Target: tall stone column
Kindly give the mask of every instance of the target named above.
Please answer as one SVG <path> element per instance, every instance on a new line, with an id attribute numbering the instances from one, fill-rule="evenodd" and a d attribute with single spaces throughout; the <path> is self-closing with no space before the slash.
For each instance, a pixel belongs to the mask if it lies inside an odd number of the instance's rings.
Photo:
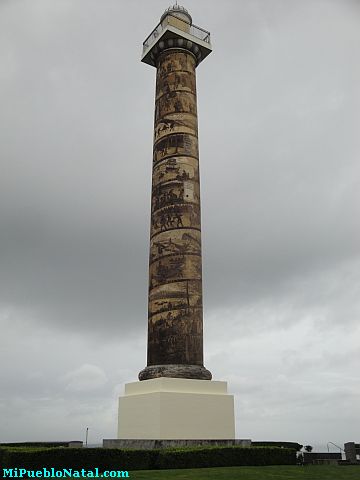
<path id="1" fill-rule="evenodd" d="M 178 377 L 194 379 L 211 379 L 211 373 L 203 367 L 203 324 L 202 291 L 201 234 L 199 166 L 196 85 L 196 74 L 197 58 L 191 50 L 177 47 L 173 42 L 156 56 L 157 67 L 155 109 L 151 217 L 148 320 L 148 365 L 139 375 L 140 380 L 161 377 Z"/>
<path id="2" fill-rule="evenodd" d="M 142 61 L 156 68 L 156 81 L 150 243 L 147 367 L 139 373 L 139 382 L 126 383 L 124 394 L 119 399 L 118 432 L 117 446 L 143 448 L 145 440 L 151 440 L 152 444 L 172 446 L 217 443 L 221 440 L 228 444 L 235 438 L 234 405 L 233 395 L 227 393 L 227 382 L 212 380 L 211 373 L 203 366 L 203 332 L 201 234 L 198 137 L 195 67 L 211 52 L 210 33 L 194 25 L 188 11 L 176 3 L 163 14 L 159 23 L 143 43 Z"/>

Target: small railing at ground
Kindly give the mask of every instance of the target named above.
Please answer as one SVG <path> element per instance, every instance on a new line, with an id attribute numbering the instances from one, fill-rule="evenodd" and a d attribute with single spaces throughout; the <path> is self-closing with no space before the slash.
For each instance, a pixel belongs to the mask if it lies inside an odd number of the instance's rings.
<path id="1" fill-rule="evenodd" d="M 339 448 L 341 454 L 341 452 L 344 452 L 345 454 L 345 450 L 341 447 L 330 441 L 331 442 L 327 442 L 327 446 L 328 452 L 330 452 L 329 445 L 330 444 L 336 447 L 337 448 Z"/>
<path id="2" fill-rule="evenodd" d="M 143 43 L 143 53 L 148 49 L 161 34 L 165 28 L 169 25 L 175 26 L 179 25 L 179 29 L 207 43 L 210 43 L 210 32 L 189 23 L 175 15 L 168 14 L 154 29 L 151 33 L 146 39 Z"/>

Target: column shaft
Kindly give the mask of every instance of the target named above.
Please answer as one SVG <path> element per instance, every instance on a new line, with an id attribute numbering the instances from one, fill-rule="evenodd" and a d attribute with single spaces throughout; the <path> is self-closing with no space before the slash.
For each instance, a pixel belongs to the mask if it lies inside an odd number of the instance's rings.
<path id="1" fill-rule="evenodd" d="M 162 376 L 211 379 L 211 374 L 203 366 L 203 333 L 202 286 L 200 196 L 197 112 L 196 91 L 196 59 L 192 53 L 184 49 L 169 49 L 161 53 L 157 60 L 153 163 L 149 275 L 148 338 L 148 366 L 139 375 L 140 380 Z"/>

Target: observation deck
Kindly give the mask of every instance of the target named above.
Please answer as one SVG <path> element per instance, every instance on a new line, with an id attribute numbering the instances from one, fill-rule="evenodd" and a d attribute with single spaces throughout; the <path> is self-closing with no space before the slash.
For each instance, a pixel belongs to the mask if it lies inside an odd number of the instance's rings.
<path id="1" fill-rule="evenodd" d="M 170 48 L 184 48 L 192 51 L 197 59 L 197 65 L 211 53 L 212 49 L 210 41 L 210 32 L 192 24 L 190 14 L 178 14 L 178 11 L 171 10 L 165 12 L 159 23 L 150 34 L 143 43 L 143 48 L 141 60 L 143 62 L 156 67 L 156 57 L 161 51 Z"/>

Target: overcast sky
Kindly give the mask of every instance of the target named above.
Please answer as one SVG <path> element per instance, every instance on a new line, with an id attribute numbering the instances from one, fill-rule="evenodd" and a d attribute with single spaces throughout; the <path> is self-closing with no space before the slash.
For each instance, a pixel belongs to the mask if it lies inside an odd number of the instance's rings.
<path id="1" fill-rule="evenodd" d="M 217 380 L 226 380 L 235 397 L 237 438 L 260 440 L 286 440 L 315 445 L 359 441 L 360 369 L 360 169 L 359 165 L 360 143 L 360 3 L 356 0 L 186 0 L 195 24 L 211 31 L 214 52 L 197 69 L 202 201 L 204 296 L 205 365 Z M 155 69 L 140 62 L 142 43 L 170 4 L 165 0 L 0 0 L 0 441 L 15 441 L 83 439 L 88 426 L 90 444 L 116 437 L 117 401 L 125 382 L 134 381 L 146 362 L 148 255 Z"/>

